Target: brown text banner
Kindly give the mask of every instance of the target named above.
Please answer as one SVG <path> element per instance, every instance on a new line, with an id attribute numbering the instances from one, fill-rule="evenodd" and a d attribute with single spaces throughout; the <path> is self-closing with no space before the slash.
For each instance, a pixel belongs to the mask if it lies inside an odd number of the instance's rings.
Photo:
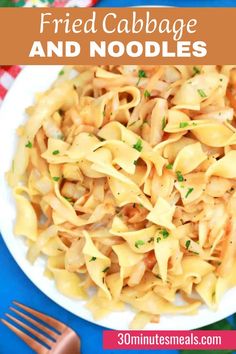
<path id="1" fill-rule="evenodd" d="M 159 64 L 216 64 L 232 64 L 236 62 L 236 51 L 232 39 L 235 33 L 236 8 L 117 8 L 83 9 L 79 8 L 63 9 L 47 9 L 43 8 L 11 9 L 0 9 L 0 49 L 0 65 L 25 64 Z"/>

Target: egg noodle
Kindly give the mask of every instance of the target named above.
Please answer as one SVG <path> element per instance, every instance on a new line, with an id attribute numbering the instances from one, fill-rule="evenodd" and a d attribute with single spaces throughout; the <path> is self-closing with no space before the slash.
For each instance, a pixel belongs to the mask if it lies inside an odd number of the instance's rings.
<path id="1" fill-rule="evenodd" d="M 87 306 L 96 320 L 110 312 L 124 309 L 125 304 L 130 304 L 137 312 L 130 328 L 142 328 L 149 322 L 158 322 L 161 314 L 194 314 L 203 303 L 215 311 L 224 292 L 236 284 L 236 125 L 235 119 L 236 99 L 236 69 L 232 66 L 109 66 L 70 66 L 63 68 L 53 86 L 44 93 L 37 94 L 35 104 L 27 109 L 27 122 L 18 129 L 19 140 L 11 171 L 6 176 L 13 190 L 17 209 L 17 215 L 14 234 L 25 236 L 29 247 L 27 257 L 32 264 L 41 253 L 47 257 L 46 275 L 53 277 L 58 290 L 65 295 L 77 299 L 88 298 Z M 87 296 L 90 288 L 96 289 L 92 296 Z"/>

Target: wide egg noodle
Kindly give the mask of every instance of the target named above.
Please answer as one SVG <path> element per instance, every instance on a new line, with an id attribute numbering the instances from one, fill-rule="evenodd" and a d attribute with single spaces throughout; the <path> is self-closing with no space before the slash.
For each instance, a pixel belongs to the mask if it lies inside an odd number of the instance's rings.
<path id="1" fill-rule="evenodd" d="M 38 222 L 36 214 L 34 209 L 32 205 L 27 197 L 23 195 L 23 193 L 28 191 L 23 188 L 17 187 L 14 191 L 14 195 L 16 203 L 17 212 L 16 216 L 17 215 L 14 229 L 14 233 L 17 235 L 21 235 L 25 236 L 30 239 L 36 241 L 38 234 Z"/>
<path id="2" fill-rule="evenodd" d="M 206 159 L 207 159 L 207 156 L 203 151 L 200 143 L 196 143 L 194 144 L 190 144 L 183 148 L 178 154 L 175 159 L 174 165 L 173 166 L 173 170 L 176 171 L 180 171 L 184 174 L 190 173 L 193 170 L 197 167 Z"/>
<path id="3" fill-rule="evenodd" d="M 86 241 L 85 245 L 83 249 L 83 253 L 85 257 L 86 266 L 89 274 L 92 279 L 106 294 L 108 298 L 112 298 L 105 282 L 105 275 L 107 270 L 110 266 L 110 259 L 102 254 L 96 247 L 93 242 L 89 235 L 90 234 L 85 231 L 83 231 Z M 90 260 L 94 258 L 92 257 L 97 258 L 94 260 Z"/>
<path id="4" fill-rule="evenodd" d="M 234 161 L 235 161 L 236 155 L 236 151 L 232 150 L 231 150 L 223 157 L 214 163 L 210 166 L 206 173 L 207 177 L 213 175 L 228 178 L 235 178 L 236 176 L 236 169 Z"/>
<path id="5" fill-rule="evenodd" d="M 64 259 L 65 255 L 58 255 L 60 256 L 49 257 L 47 264 L 47 267 L 49 271 L 53 274 L 57 288 L 63 295 L 71 297 L 77 299 L 86 298 L 85 293 L 82 287 L 81 286 L 81 280 L 77 274 L 76 273 L 72 273 L 64 269 L 63 270 Z"/>
<path id="6" fill-rule="evenodd" d="M 173 223 L 172 224 L 172 220 L 175 210 L 175 206 L 171 206 L 164 198 L 160 197 L 159 197 L 154 207 L 147 216 L 147 219 L 155 224 L 165 227 L 169 229 L 174 229 L 175 227 Z"/>

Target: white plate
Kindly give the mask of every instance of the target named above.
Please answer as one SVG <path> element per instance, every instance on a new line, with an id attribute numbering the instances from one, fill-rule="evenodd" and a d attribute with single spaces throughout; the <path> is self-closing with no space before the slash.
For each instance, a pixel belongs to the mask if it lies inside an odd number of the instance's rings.
<path id="1" fill-rule="evenodd" d="M 22 270 L 35 285 L 45 294 L 59 305 L 76 315 L 87 320 L 106 327 L 116 329 L 128 329 L 128 326 L 135 313 L 128 308 L 122 312 L 114 312 L 103 319 L 95 322 L 90 313 L 84 306 L 85 302 L 81 301 L 77 301 L 67 298 L 58 292 L 53 281 L 50 280 L 43 276 L 44 268 L 44 258 L 39 258 L 33 267 L 25 258 L 27 248 L 22 238 L 13 236 L 13 227 L 15 216 L 15 207 L 10 190 L 5 180 L 4 174 L 10 168 L 16 145 L 16 128 L 25 121 L 26 117 L 24 112 L 26 107 L 33 103 L 35 93 L 48 89 L 50 85 L 56 78 L 62 66 L 28 66 L 20 73 L 6 97 L 0 111 L 0 191 L 0 229 L 6 244 L 12 255 Z M 199 310 L 198 314 L 191 316 L 177 315 L 161 316 L 161 320 L 159 324 L 149 324 L 145 329 L 183 329 L 181 330 L 194 329 L 215 322 L 235 312 L 236 312 L 236 287 L 227 292 L 223 299 L 217 312 L 213 312 L 209 310 L 204 306 Z"/>

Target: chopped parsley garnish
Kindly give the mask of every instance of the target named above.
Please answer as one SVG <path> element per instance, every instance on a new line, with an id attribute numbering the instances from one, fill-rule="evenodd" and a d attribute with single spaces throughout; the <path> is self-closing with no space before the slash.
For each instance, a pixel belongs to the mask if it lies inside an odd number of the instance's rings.
<path id="1" fill-rule="evenodd" d="M 58 75 L 60 76 L 64 75 L 65 71 L 64 73 L 64 70 L 61 70 Z"/>
<path id="2" fill-rule="evenodd" d="M 168 237 L 169 236 L 169 232 L 165 229 L 161 230 L 159 232 L 163 237 L 164 239 Z"/>
<path id="3" fill-rule="evenodd" d="M 133 148 L 140 152 L 141 152 L 143 147 L 142 146 L 142 141 L 143 140 L 139 139 L 137 141 L 133 146 Z"/>
<path id="4" fill-rule="evenodd" d="M 104 118 L 106 115 L 106 105 L 104 105 L 103 116 Z"/>
<path id="5" fill-rule="evenodd" d="M 109 267 L 107 267 L 101 272 L 106 273 L 109 269 Z"/>
<path id="6" fill-rule="evenodd" d="M 55 150 L 51 153 L 54 155 L 57 155 L 61 152 L 59 150 Z"/>
<path id="7" fill-rule="evenodd" d="M 135 247 L 138 248 L 141 246 L 145 244 L 146 243 L 142 240 L 137 240 L 135 243 Z"/>
<path id="8" fill-rule="evenodd" d="M 146 74 L 145 71 L 141 70 L 139 70 L 138 73 L 138 78 L 139 78 L 136 85 L 137 87 L 139 85 L 140 81 L 142 78 L 146 78 Z"/>
<path id="9" fill-rule="evenodd" d="M 149 91 L 145 90 L 144 92 L 144 96 L 145 98 L 149 98 L 151 95 Z"/>
<path id="10" fill-rule="evenodd" d="M 32 144 L 29 140 L 28 142 L 25 146 L 25 147 L 30 148 L 32 148 L 33 145 Z"/>
<path id="11" fill-rule="evenodd" d="M 60 177 L 52 177 L 52 179 L 56 182 L 60 180 Z"/>
<path id="12" fill-rule="evenodd" d="M 186 249 L 188 250 L 191 242 L 190 240 L 187 240 L 185 244 Z"/>
<path id="13" fill-rule="evenodd" d="M 185 196 L 186 199 L 192 192 L 193 192 L 194 188 L 188 188 L 188 190 Z"/>
<path id="14" fill-rule="evenodd" d="M 167 122 L 165 116 L 162 118 L 162 130 L 164 130 L 167 124 Z"/>
<path id="15" fill-rule="evenodd" d="M 182 171 L 176 171 L 177 180 L 180 182 L 183 182 L 184 180 L 184 178 L 181 172 Z"/>
<path id="16" fill-rule="evenodd" d="M 195 75 L 198 74 L 200 74 L 200 69 L 198 67 L 194 66 L 193 69 Z"/>
<path id="17" fill-rule="evenodd" d="M 98 136 L 97 138 L 102 142 L 106 141 L 105 140 L 104 138 Z"/>
<path id="18" fill-rule="evenodd" d="M 201 89 L 198 89 L 197 91 L 200 96 L 200 97 L 205 98 L 207 97 L 206 93 Z"/>
<path id="19" fill-rule="evenodd" d="M 88 261 L 90 262 L 94 261 L 98 258 L 94 257 L 90 257 L 92 258 Z"/>
<path id="20" fill-rule="evenodd" d="M 171 170 L 173 169 L 173 164 L 170 163 L 166 165 L 166 169 Z"/>
<path id="21" fill-rule="evenodd" d="M 161 240 L 161 237 L 157 237 L 156 241 L 158 244 Z"/>
<path id="22" fill-rule="evenodd" d="M 68 202 L 72 202 L 72 198 L 64 196 L 64 197 Z"/>
<path id="23" fill-rule="evenodd" d="M 138 160 L 134 160 L 133 164 L 134 162 L 134 165 L 137 165 Z"/>
<path id="24" fill-rule="evenodd" d="M 190 124 L 187 122 L 180 122 L 179 124 L 179 128 L 184 128 L 188 126 Z"/>

